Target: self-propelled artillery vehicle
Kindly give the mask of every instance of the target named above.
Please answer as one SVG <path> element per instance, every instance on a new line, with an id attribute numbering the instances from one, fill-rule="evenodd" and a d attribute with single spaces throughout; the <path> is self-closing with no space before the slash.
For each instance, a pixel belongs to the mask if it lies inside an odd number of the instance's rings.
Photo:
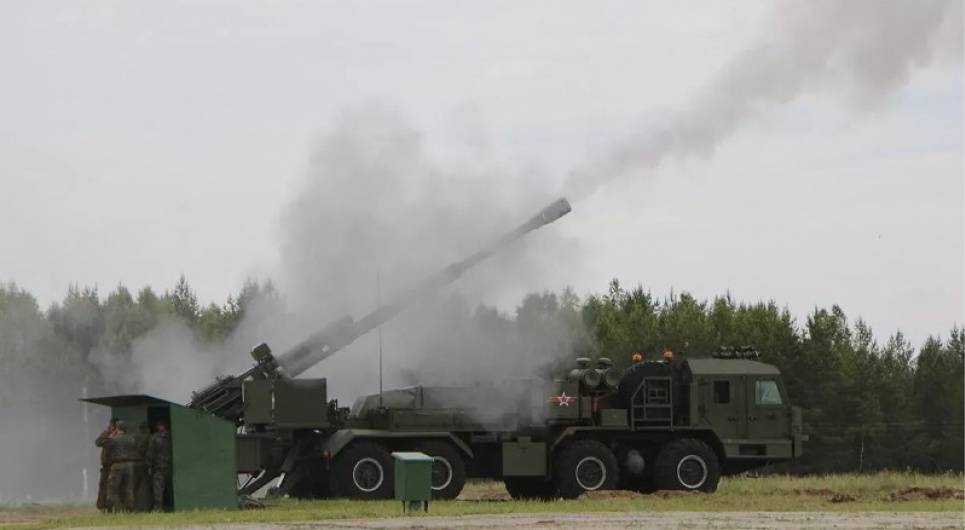
<path id="1" fill-rule="evenodd" d="M 234 425 L 239 496 L 248 496 L 267 488 L 272 495 L 382 499 L 393 496 L 393 451 L 420 451 L 434 458 L 432 486 L 436 498 L 457 498 L 468 478 L 502 479 L 513 498 L 573 498 L 586 491 L 623 488 L 636 490 L 671 489 L 714 491 L 721 476 L 802 455 L 801 411 L 791 405 L 776 367 L 754 360 L 756 352 L 749 348 L 725 348 L 704 358 L 666 358 L 638 361 L 621 371 L 608 359 L 577 359 L 574 369 L 554 380 L 501 381 L 463 387 L 420 386 L 391 390 L 360 398 L 349 408 L 328 397 L 326 378 L 298 378 L 302 373 L 395 316 L 415 300 L 453 281 L 470 268 L 529 233 L 569 213 L 570 204 L 562 198 L 492 244 L 424 281 L 395 302 L 386 304 L 358 321 L 346 317 L 276 358 L 265 343 L 253 349 L 254 366 L 238 376 L 221 378 L 193 395 L 188 407 Z"/>
<path id="2" fill-rule="evenodd" d="M 755 352 L 748 348 L 724 349 L 707 358 L 643 360 L 620 372 L 609 359 L 580 359 L 569 374 L 554 381 L 532 380 L 490 382 L 466 387 L 418 387 L 390 390 L 361 398 L 350 408 L 328 400 L 325 379 L 294 379 L 298 375 L 393 316 L 415 298 L 454 279 L 498 249 L 569 212 L 570 206 L 563 198 L 494 243 L 415 288 L 398 302 L 382 307 L 357 322 L 345 319 L 275 359 L 264 343 L 252 352 L 258 364 L 241 376 L 223 379 L 195 395 L 190 406 L 238 422 L 238 471 L 250 478 L 239 489 L 246 496 L 275 481 L 272 494 L 304 497 L 390 498 L 393 493 L 393 451 L 418 451 L 434 457 L 433 490 L 437 498 L 456 498 L 469 477 L 503 480 L 510 494 L 518 498 L 574 497 L 588 490 L 621 488 L 715 490 L 720 476 L 800 456 L 803 439 L 800 410 L 791 406 L 776 367 L 754 360 Z"/>
<path id="3" fill-rule="evenodd" d="M 392 493 L 390 451 L 419 450 L 434 457 L 433 488 L 439 498 L 455 498 L 469 477 L 502 480 L 513 498 L 574 498 L 587 491 L 611 489 L 715 491 L 721 476 L 801 456 L 804 436 L 800 409 L 791 406 L 777 368 L 755 360 L 759 355 L 752 347 L 724 347 L 705 358 L 675 358 L 669 351 L 659 360 L 639 360 L 621 372 L 610 359 L 581 358 L 567 375 L 552 381 L 506 381 L 466 387 L 414 387 L 361 397 L 333 435 L 326 437 L 316 449 L 321 480 L 305 484 L 304 494 L 334 494 L 358 498 L 388 498 Z"/>
<path id="4" fill-rule="evenodd" d="M 384 305 L 357 321 L 345 316 L 276 358 L 266 343 L 258 345 L 250 353 L 256 362 L 250 369 L 236 376 L 221 377 L 204 389 L 193 393 L 188 407 L 234 423 L 238 430 L 237 439 L 238 473 L 250 477 L 239 489 L 239 495 L 246 496 L 258 491 L 276 479 L 283 478 L 272 491 L 276 494 L 316 495 L 331 488 L 338 491 L 340 481 L 328 479 L 331 466 L 345 461 L 343 448 L 349 453 L 358 452 L 361 443 L 349 444 L 343 431 L 347 424 L 349 410 L 338 406 L 338 400 L 328 400 L 326 378 L 309 379 L 296 377 L 397 315 L 409 305 L 459 278 L 468 270 L 533 231 L 557 220 L 572 211 L 566 198 L 559 198 L 530 219 L 470 256 L 445 268 L 408 291 L 396 300 Z M 452 439 L 451 435 L 440 432 L 423 434 L 419 439 Z M 322 448 L 323 443 L 333 447 L 333 439 L 346 441 L 333 450 Z M 360 497 L 373 496 L 346 491 L 346 495 Z M 357 475 L 368 468 L 355 465 Z M 366 438 L 364 433 L 355 433 L 355 437 Z"/>

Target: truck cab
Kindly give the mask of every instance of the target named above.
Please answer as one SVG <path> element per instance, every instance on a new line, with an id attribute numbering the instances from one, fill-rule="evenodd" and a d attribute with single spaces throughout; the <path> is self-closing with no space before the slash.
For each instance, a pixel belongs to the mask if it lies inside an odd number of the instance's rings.
<path id="1" fill-rule="evenodd" d="M 692 425 L 710 428 L 715 432 L 727 459 L 751 461 L 768 460 L 783 460 L 801 456 L 801 412 L 791 405 L 777 367 L 753 360 L 711 358 L 707 359 L 688 359 L 684 365 L 691 383 L 690 388 Z"/>

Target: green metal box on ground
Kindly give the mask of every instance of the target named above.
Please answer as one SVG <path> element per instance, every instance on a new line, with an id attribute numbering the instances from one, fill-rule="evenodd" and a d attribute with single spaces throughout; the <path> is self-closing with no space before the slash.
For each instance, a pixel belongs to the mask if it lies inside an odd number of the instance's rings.
<path id="1" fill-rule="evenodd" d="M 172 455 L 172 491 L 170 503 L 166 508 L 181 511 L 199 509 L 226 509 L 233 510 L 238 508 L 237 485 L 237 449 L 235 425 L 212 415 L 174 403 L 146 395 L 124 395 L 82 399 L 84 401 L 110 407 L 112 416 L 124 421 L 132 431 L 142 422 L 147 422 L 153 433 L 157 422 L 162 420 L 167 423 L 171 439 Z M 147 510 L 150 506 L 150 496 L 146 490 L 139 493 L 138 509 Z M 140 489 L 145 490 L 148 484 Z"/>
<path id="2" fill-rule="evenodd" d="M 419 452 L 393 452 L 392 455 L 394 459 L 395 499 L 411 504 L 419 502 L 427 504 L 432 498 L 432 468 L 434 461 L 432 457 Z"/>

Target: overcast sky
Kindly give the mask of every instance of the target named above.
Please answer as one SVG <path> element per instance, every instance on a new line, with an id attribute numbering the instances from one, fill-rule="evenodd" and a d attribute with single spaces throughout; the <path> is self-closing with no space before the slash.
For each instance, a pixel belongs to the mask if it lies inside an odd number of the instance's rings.
<path id="1" fill-rule="evenodd" d="M 183 272 L 203 301 L 222 301 L 249 276 L 272 275 L 278 261 L 279 218 L 297 191 L 317 142 L 343 110 L 375 99 L 397 108 L 424 136 L 435 156 L 518 165 L 533 163 L 562 178 L 586 157 L 681 106 L 754 39 L 769 14 L 763 1 L 505 2 L 414 1 L 410 2 L 61 2 L 0 0 L 0 281 L 12 281 L 36 294 L 43 305 L 63 296 L 69 284 L 169 288 Z M 525 291 L 571 285 L 580 293 L 604 291 L 612 277 L 662 296 L 683 289 L 702 299 L 730 291 L 738 301 L 776 300 L 803 318 L 815 307 L 839 303 L 850 317 L 864 317 L 881 337 L 900 329 L 916 342 L 962 323 L 965 306 L 965 229 L 963 223 L 963 77 L 961 64 L 938 62 L 916 72 L 875 108 L 857 110 L 822 92 L 807 95 L 734 132 L 708 159 L 673 161 L 646 178 L 618 180 L 575 204 L 573 213 L 551 228 L 571 237 L 586 260 L 571 260 L 561 248 L 558 267 L 541 282 L 492 301 L 511 307 Z"/>

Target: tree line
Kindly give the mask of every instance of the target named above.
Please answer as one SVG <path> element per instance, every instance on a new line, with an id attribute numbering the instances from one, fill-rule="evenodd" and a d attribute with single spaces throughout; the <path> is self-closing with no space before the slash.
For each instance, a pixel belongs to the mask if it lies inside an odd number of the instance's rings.
<path id="1" fill-rule="evenodd" d="M 862 319 L 849 320 L 839 306 L 814 311 L 801 322 L 775 302 L 739 303 L 726 294 L 703 302 L 684 292 L 659 298 L 640 287 L 627 289 L 614 279 L 605 291 L 580 298 L 571 290 L 527 294 L 511 315 L 483 306 L 472 307 L 467 317 L 489 329 L 542 337 L 537 348 L 526 354 L 546 357 L 549 367 L 561 367 L 575 356 L 610 357 L 620 366 L 627 366 L 632 353 L 658 354 L 667 349 L 684 356 L 705 356 L 721 345 L 754 345 L 761 353 L 762 361 L 778 365 L 793 403 L 803 408 L 806 428 L 810 435 L 805 457 L 777 469 L 794 473 L 904 469 L 923 471 L 963 470 L 965 407 L 963 388 L 965 330 L 955 326 L 944 336 L 932 336 L 916 347 L 897 332 L 884 339 L 877 338 Z M 173 288 L 160 293 L 146 287 L 134 293 L 122 285 L 103 295 L 97 288 L 70 286 L 64 298 L 42 309 L 33 295 L 13 284 L 0 285 L 0 422 L 36 422 L 43 417 L 45 428 L 77 433 L 82 418 L 76 405 L 78 396 L 111 393 L 119 388 L 101 368 L 107 359 L 129 357 L 135 342 L 165 319 L 183 322 L 202 343 L 217 344 L 226 340 L 240 325 L 254 301 L 285 303 L 272 284 L 250 281 L 222 304 L 202 304 L 182 275 Z M 4 451 L 0 465 L 0 502 L 4 497 L 6 479 L 40 492 L 58 477 L 57 466 L 75 459 L 91 459 L 86 441 L 63 451 L 60 438 L 43 429 L 21 441 L 4 429 L 4 436 L 13 448 L 19 440 L 36 451 L 39 436 L 58 453 L 33 456 Z M 20 467 L 28 468 L 22 475 L 10 471 Z"/>
<path id="2" fill-rule="evenodd" d="M 591 353 L 669 350 L 703 357 L 721 345 L 753 345 L 761 352 L 761 360 L 778 366 L 793 404 L 802 407 L 805 426 L 810 435 L 804 458 L 778 467 L 785 472 L 822 472 L 886 470 L 963 471 L 965 432 L 965 330 L 955 325 L 944 338 L 932 335 L 916 348 L 899 331 L 880 341 L 862 319 L 849 320 L 840 306 L 816 309 L 799 325 L 788 309 L 779 308 L 775 302 L 737 303 L 726 295 L 702 302 L 685 293 L 659 300 L 641 288 L 626 290 L 614 280 L 606 294 L 592 296 L 573 309 L 579 313 L 587 332 L 586 350 Z"/>

